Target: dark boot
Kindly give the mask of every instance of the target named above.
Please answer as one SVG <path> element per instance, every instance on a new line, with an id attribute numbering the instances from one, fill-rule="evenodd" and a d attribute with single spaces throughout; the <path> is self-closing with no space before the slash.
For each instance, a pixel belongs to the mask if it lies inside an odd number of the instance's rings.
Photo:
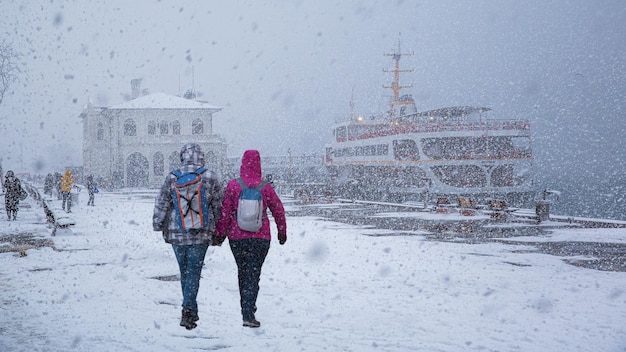
<path id="1" fill-rule="evenodd" d="M 194 314 L 190 309 L 184 308 L 183 307 L 181 320 L 179 325 L 184 327 L 188 330 L 191 330 L 198 326 L 197 325 L 194 320 L 194 318 L 197 318 L 197 314 Z"/>
<path id="2" fill-rule="evenodd" d="M 256 328 L 260 327 L 261 323 L 255 319 L 251 319 L 253 320 L 246 320 L 243 322 L 243 326 L 245 327 Z"/>
<path id="3" fill-rule="evenodd" d="M 199 318 L 198 314 L 192 311 L 191 310 L 190 317 L 190 318 L 192 322 L 196 322 L 200 319 Z"/>
<path id="4" fill-rule="evenodd" d="M 245 327 L 256 328 L 260 327 L 261 323 L 257 320 L 256 319 L 254 313 L 250 314 L 245 314 L 243 320 L 243 326 Z M 256 304 L 253 308 L 253 311 L 256 312 Z"/>

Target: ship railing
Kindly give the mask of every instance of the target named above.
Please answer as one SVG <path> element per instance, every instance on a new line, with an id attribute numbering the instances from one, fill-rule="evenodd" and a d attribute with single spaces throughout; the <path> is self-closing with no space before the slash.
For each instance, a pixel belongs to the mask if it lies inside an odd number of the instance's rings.
<path id="1" fill-rule="evenodd" d="M 434 132 L 469 131 L 481 131 L 485 133 L 492 131 L 506 130 L 529 131 L 530 127 L 529 121 L 521 120 L 496 120 L 494 121 L 460 122 L 454 123 L 427 122 L 421 123 L 408 123 L 400 125 L 392 125 L 386 126 L 377 130 L 368 130 L 360 132 L 354 132 L 344 135 L 336 137 L 337 142 L 344 142 L 350 140 L 368 139 L 372 138 L 411 133 Z M 372 126 L 364 126 L 365 129 Z"/>

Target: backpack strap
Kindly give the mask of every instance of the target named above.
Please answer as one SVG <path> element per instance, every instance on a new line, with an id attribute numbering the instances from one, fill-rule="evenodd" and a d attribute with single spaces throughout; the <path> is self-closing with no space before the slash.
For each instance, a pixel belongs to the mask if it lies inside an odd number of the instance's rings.
<path id="1" fill-rule="evenodd" d="M 247 186 L 242 179 L 243 178 L 238 178 L 236 179 L 240 186 L 241 186 L 242 190 L 246 188 L 251 188 Z M 268 182 L 263 181 L 259 184 L 260 185 L 254 188 L 255 189 L 261 191 L 267 183 Z"/>
<path id="2" fill-rule="evenodd" d="M 182 176 L 183 173 L 178 169 L 176 169 L 171 172 L 171 174 L 172 174 L 178 178 L 178 177 Z M 200 167 L 194 172 L 200 175 L 207 171 L 208 170 L 204 167 Z"/>

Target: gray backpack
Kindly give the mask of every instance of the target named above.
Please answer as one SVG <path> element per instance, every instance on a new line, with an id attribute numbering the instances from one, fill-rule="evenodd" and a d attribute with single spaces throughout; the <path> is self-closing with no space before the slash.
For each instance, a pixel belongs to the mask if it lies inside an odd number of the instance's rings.
<path id="1" fill-rule="evenodd" d="M 237 181 L 241 187 L 241 191 L 238 203 L 237 213 L 236 216 L 238 225 L 242 230 L 250 232 L 258 232 L 262 226 L 263 220 L 263 200 L 261 191 L 267 182 L 263 182 L 255 188 L 248 188 L 240 177 Z"/>

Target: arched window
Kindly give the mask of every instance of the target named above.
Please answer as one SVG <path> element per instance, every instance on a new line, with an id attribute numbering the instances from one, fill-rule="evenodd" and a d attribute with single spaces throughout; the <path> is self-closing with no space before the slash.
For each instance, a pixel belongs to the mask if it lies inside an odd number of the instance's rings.
<path id="1" fill-rule="evenodd" d="M 203 124 L 202 120 L 198 119 L 195 119 L 192 124 L 192 134 L 195 135 L 203 134 Z"/>
<path id="2" fill-rule="evenodd" d="M 97 128 L 97 139 L 100 141 L 104 140 L 104 128 L 102 123 L 98 123 Z"/>
<path id="3" fill-rule="evenodd" d="M 168 160 L 169 166 L 169 170 L 179 169 L 177 168 L 179 168 L 181 164 L 180 159 L 180 153 L 178 152 L 172 152 L 169 157 Z"/>
<path id="4" fill-rule="evenodd" d="M 148 134 L 151 135 L 155 135 L 156 133 L 156 123 L 154 121 L 150 121 L 148 124 Z"/>
<path id="5" fill-rule="evenodd" d="M 172 133 L 175 135 L 180 135 L 180 124 L 178 120 L 175 120 L 172 124 Z"/>
<path id="6" fill-rule="evenodd" d="M 148 160 L 145 156 L 138 152 L 135 152 L 128 157 L 126 161 L 126 187 L 145 187 L 148 185 L 149 175 L 148 169 L 149 165 Z"/>
<path id="7" fill-rule="evenodd" d="M 162 153 L 160 152 L 155 152 L 153 158 L 153 167 L 154 175 L 158 176 L 162 176 L 164 172 L 164 158 Z"/>
<path id="8" fill-rule="evenodd" d="M 167 122 L 165 121 L 161 121 L 160 126 L 160 134 L 164 135 L 169 133 L 169 126 Z"/>
<path id="9" fill-rule="evenodd" d="M 127 136 L 136 136 L 136 125 L 133 119 L 127 119 L 124 123 L 124 135 Z"/>
<path id="10" fill-rule="evenodd" d="M 207 152 L 206 153 L 206 163 L 209 165 L 213 166 L 217 164 L 217 158 L 214 152 L 213 151 L 209 151 Z"/>

